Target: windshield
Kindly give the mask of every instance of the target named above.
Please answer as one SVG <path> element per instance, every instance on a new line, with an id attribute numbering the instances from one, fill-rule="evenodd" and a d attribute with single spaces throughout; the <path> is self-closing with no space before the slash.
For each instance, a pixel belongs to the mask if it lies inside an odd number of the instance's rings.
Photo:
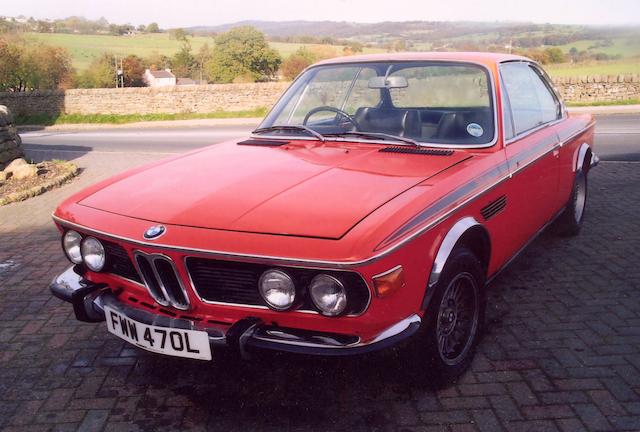
<path id="1" fill-rule="evenodd" d="M 326 137 L 345 136 L 376 140 L 375 134 L 402 137 L 419 142 L 452 145 L 480 145 L 492 143 L 494 136 L 494 120 L 492 91 L 488 71 L 484 68 L 475 64 L 443 62 L 378 62 L 374 63 L 352 63 L 312 67 L 302 74 L 285 93 L 260 126 L 261 132 L 275 136 L 310 135 L 307 128 Z"/>

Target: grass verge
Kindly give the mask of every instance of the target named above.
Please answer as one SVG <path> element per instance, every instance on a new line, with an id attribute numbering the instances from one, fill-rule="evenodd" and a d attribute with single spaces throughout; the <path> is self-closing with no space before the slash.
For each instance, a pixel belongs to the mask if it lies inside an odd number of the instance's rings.
<path id="1" fill-rule="evenodd" d="M 65 124 L 121 124 L 139 122 L 180 120 L 201 119 L 255 118 L 256 117 L 262 117 L 268 112 L 266 108 L 263 107 L 252 110 L 238 111 L 219 111 L 207 113 L 185 113 L 131 114 L 63 114 L 56 116 L 43 115 L 15 116 L 15 124 L 20 125 L 36 125 L 47 126 Z"/>
<path id="2" fill-rule="evenodd" d="M 627 100 L 609 101 L 601 101 L 579 102 L 567 102 L 566 105 L 570 107 L 578 107 L 601 106 L 609 106 L 632 105 L 640 105 L 640 99 L 625 99 Z"/>

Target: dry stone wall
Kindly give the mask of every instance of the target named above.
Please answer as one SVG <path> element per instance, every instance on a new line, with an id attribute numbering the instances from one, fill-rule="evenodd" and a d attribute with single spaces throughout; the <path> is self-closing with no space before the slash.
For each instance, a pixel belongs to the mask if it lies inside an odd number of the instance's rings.
<path id="1" fill-rule="evenodd" d="M 21 143 L 21 140 L 13 123 L 13 118 L 11 112 L 4 106 L 0 105 L 0 171 L 13 160 L 24 155 Z"/>
<path id="2" fill-rule="evenodd" d="M 226 84 L 197 86 L 180 86 L 153 88 L 95 89 L 72 89 L 64 91 L 52 91 L 21 93 L 0 93 L 0 104 L 6 105 L 17 115 L 27 115 L 44 114 L 52 116 L 63 113 L 72 114 L 137 114 L 160 113 L 206 113 L 216 111 L 240 111 L 272 106 L 290 83 L 284 82 L 270 83 Z M 554 83 L 567 102 L 619 101 L 640 98 L 640 75 L 622 75 L 620 76 L 592 76 L 565 78 L 557 78 Z"/>
<path id="3" fill-rule="evenodd" d="M 598 102 L 602 101 L 611 102 L 622 101 L 632 99 L 640 99 L 640 75 L 627 75 L 605 76 L 596 75 L 594 76 L 568 77 L 556 78 L 554 81 L 556 87 L 560 92 L 565 101 L 574 102 Z"/>

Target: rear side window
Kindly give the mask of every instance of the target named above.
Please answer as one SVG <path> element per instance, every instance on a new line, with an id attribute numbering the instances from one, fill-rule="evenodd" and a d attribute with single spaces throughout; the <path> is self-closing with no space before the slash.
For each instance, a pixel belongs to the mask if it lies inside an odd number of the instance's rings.
<path id="1" fill-rule="evenodd" d="M 501 74 L 512 112 L 514 132 L 517 135 L 559 118 L 560 110 L 560 105 L 537 71 L 527 63 L 508 63 L 501 66 Z"/>

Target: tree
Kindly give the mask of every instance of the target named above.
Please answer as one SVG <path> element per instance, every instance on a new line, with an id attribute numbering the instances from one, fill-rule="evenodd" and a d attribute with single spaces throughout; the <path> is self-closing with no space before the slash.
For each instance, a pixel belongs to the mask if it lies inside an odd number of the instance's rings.
<path id="1" fill-rule="evenodd" d="M 143 87 L 146 85 L 143 78 L 145 70 L 145 66 L 143 60 L 139 57 L 135 55 L 129 55 L 122 60 L 123 76 L 123 82 L 125 87 Z"/>
<path id="2" fill-rule="evenodd" d="M 303 46 L 284 60 L 281 66 L 280 71 L 283 77 L 288 80 L 293 80 L 306 68 L 318 60 L 316 57 L 310 50 Z"/>
<path id="3" fill-rule="evenodd" d="M 171 61 L 172 67 L 172 71 L 176 77 L 186 77 L 190 76 L 195 69 L 197 64 L 195 58 L 192 54 L 190 45 L 188 42 L 183 44 L 178 52 L 172 57 Z"/>
<path id="4" fill-rule="evenodd" d="M 148 33 L 159 33 L 160 31 L 159 25 L 155 22 L 153 22 L 149 24 L 146 29 Z"/>
<path id="5" fill-rule="evenodd" d="M 577 48 L 575 46 L 570 49 L 569 54 L 573 62 L 575 62 L 577 61 L 579 52 Z"/>
<path id="6" fill-rule="evenodd" d="M 187 40 L 187 36 L 188 36 L 187 32 L 183 29 L 182 28 L 178 28 L 171 31 L 171 37 L 176 40 L 182 42 L 188 41 Z"/>
<path id="7" fill-rule="evenodd" d="M 65 49 L 31 41 L 27 42 L 17 36 L 7 38 L 0 38 L 0 89 L 6 91 L 13 91 L 17 92 L 40 89 L 56 89 L 62 86 L 69 86 L 72 79 L 72 73 L 71 58 Z"/>
<path id="8" fill-rule="evenodd" d="M 190 76 L 196 67 L 196 60 L 191 51 L 191 45 L 186 32 L 182 29 L 176 29 L 172 35 L 175 39 L 181 42 L 181 46 L 178 52 L 173 57 L 171 62 L 173 67 L 173 73 L 178 77 L 185 77 Z"/>
<path id="9" fill-rule="evenodd" d="M 215 82 L 226 83 L 241 81 L 249 81 L 270 80 L 274 79 L 282 60 L 278 53 L 269 46 L 263 33 L 250 26 L 245 26 L 232 29 L 215 37 L 215 46 L 213 50 L 212 57 L 208 65 L 209 77 Z"/>
<path id="10" fill-rule="evenodd" d="M 545 49 L 545 52 L 548 58 L 549 63 L 562 63 L 566 61 L 566 58 L 564 53 L 560 48 L 554 47 L 553 48 L 549 48 Z"/>
<path id="11" fill-rule="evenodd" d="M 201 81 L 209 77 L 205 72 L 205 67 L 212 57 L 212 50 L 206 42 L 199 50 L 195 58 L 196 62 L 194 73 L 192 73 L 192 77 Z"/>
<path id="12" fill-rule="evenodd" d="M 394 42 L 389 45 L 388 51 L 399 52 L 408 50 L 407 49 L 407 43 L 405 39 L 396 39 Z"/>
<path id="13" fill-rule="evenodd" d="M 154 70 L 167 69 L 172 67 L 172 60 L 167 56 L 156 51 L 154 51 L 143 60 L 147 67 Z"/>
<path id="14" fill-rule="evenodd" d="M 363 46 L 361 43 L 354 41 L 350 41 L 343 49 L 344 56 L 345 55 L 352 55 L 363 52 Z"/>
<path id="15" fill-rule="evenodd" d="M 84 88 L 104 88 L 115 87 L 115 83 L 116 69 L 113 55 L 108 53 L 104 53 L 90 64 L 89 68 L 81 73 L 78 78 L 78 86 Z"/>

